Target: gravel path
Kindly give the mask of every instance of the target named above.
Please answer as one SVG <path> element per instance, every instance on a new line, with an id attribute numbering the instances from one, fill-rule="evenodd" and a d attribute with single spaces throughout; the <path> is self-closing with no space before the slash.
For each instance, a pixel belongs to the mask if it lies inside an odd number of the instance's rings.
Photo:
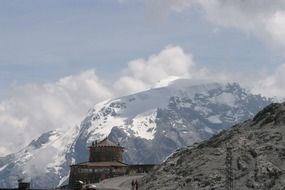
<path id="1" fill-rule="evenodd" d="M 145 175 L 135 175 L 133 176 L 124 176 L 107 179 L 95 184 L 98 189 L 99 190 L 131 190 L 131 181 L 134 180 L 138 180 L 140 183 L 140 179 Z"/>

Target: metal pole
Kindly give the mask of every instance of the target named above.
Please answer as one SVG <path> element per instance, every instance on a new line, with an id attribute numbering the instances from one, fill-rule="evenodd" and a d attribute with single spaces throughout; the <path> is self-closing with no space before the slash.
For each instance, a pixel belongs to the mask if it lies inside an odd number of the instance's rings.
<path id="1" fill-rule="evenodd" d="M 226 190 L 231 190 L 235 189 L 233 187 L 233 182 L 234 178 L 233 175 L 232 158 L 232 147 L 227 147 L 226 156 L 226 182 L 225 187 L 226 185 Z"/>

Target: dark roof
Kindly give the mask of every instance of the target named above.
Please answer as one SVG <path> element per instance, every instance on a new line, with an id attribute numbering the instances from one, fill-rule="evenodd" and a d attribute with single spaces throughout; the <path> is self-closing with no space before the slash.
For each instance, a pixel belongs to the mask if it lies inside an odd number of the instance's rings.
<path id="1" fill-rule="evenodd" d="M 91 147 L 113 147 L 124 148 L 118 144 L 116 144 L 111 141 L 107 138 L 104 139 L 98 143 L 97 142 L 93 142 Z"/>
<path id="2" fill-rule="evenodd" d="M 121 162 L 115 161 L 109 161 L 105 162 L 85 162 L 73 165 L 71 166 L 79 166 L 94 167 L 112 167 L 110 166 L 117 167 L 124 167 L 129 165 L 126 164 Z"/>

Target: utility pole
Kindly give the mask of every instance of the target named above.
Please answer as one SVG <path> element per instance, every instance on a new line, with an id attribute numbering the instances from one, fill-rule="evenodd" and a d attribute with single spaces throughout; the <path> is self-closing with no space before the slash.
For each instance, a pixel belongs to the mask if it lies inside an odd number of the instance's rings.
<path id="1" fill-rule="evenodd" d="M 230 147 L 227 147 L 226 154 L 226 163 L 225 161 L 226 169 L 226 182 L 225 184 L 226 190 L 232 190 L 234 189 L 233 184 L 234 177 L 233 175 L 232 158 L 232 147 L 228 146 Z"/>

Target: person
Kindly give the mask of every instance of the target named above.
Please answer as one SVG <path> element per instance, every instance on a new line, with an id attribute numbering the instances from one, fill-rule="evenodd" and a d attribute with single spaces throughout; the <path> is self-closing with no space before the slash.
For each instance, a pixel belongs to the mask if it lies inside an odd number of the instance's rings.
<path id="1" fill-rule="evenodd" d="M 138 190 L 138 181 L 136 179 L 135 184 L 135 190 Z"/>
<path id="2" fill-rule="evenodd" d="M 132 180 L 131 185 L 132 186 L 131 190 L 135 190 L 135 182 L 136 181 Z"/>

